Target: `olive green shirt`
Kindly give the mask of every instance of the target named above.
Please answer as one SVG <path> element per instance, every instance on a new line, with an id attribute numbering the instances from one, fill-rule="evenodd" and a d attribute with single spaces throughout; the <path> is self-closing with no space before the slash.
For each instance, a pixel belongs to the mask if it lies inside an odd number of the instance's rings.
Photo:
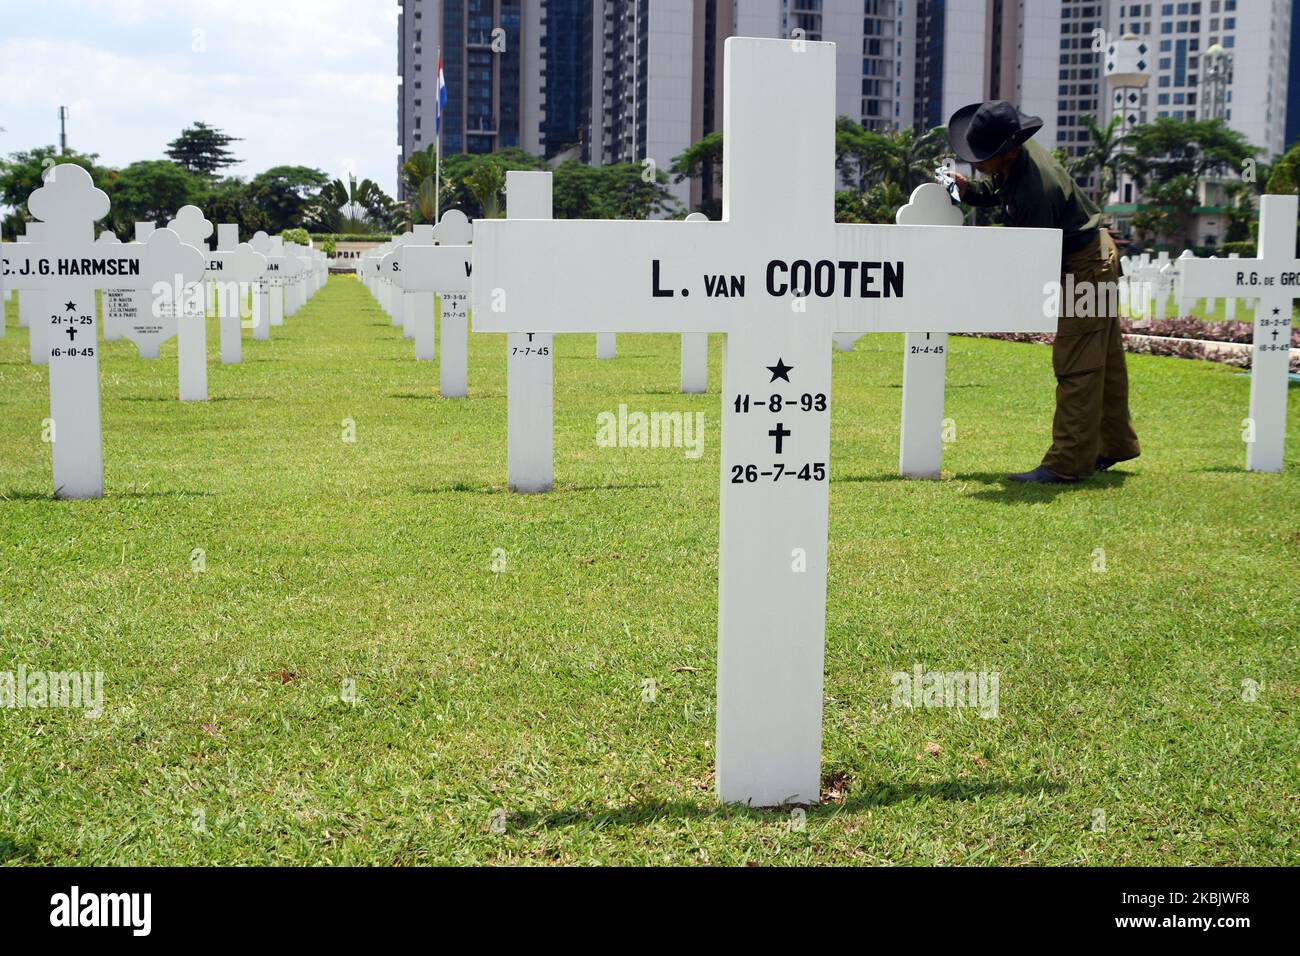
<path id="1" fill-rule="evenodd" d="M 1062 229 L 1063 233 L 1063 252 L 1067 253 L 1081 247 L 1094 238 L 1101 221 L 1101 213 L 1054 156 L 1032 139 L 1025 143 L 1006 176 L 980 181 L 970 180 L 961 199 L 969 205 L 978 206 L 1002 205 L 1009 223 L 1014 226 Z"/>

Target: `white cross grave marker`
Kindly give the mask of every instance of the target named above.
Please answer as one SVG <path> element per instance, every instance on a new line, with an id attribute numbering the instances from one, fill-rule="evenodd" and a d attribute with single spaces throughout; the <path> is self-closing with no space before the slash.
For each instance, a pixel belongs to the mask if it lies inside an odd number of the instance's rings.
<path id="1" fill-rule="evenodd" d="M 440 395 L 449 398 L 467 397 L 469 291 L 470 287 L 472 225 L 461 210 L 452 209 L 444 212 L 434 231 L 435 245 L 409 243 L 398 247 L 384 257 L 383 270 L 409 294 L 413 291 L 438 296 L 440 305 Z"/>
<path id="2" fill-rule="evenodd" d="M 1235 323 L 1236 319 L 1236 299 L 1235 295 L 1229 295 L 1223 304 L 1223 317 L 1231 323 Z M 1229 252 L 1226 258 L 1233 259 L 1239 259 L 1243 257 L 1239 252 Z"/>
<path id="3" fill-rule="evenodd" d="M 905 334 L 903 384 L 900 437 L 900 476 L 918 478 L 939 478 L 941 470 L 945 379 L 948 337 L 947 332 L 909 332 Z M 911 195 L 909 203 L 896 212 L 896 222 L 900 225 L 961 227 L 964 219 L 961 209 L 953 204 L 945 187 L 937 183 L 926 183 L 917 187 Z"/>
<path id="4" fill-rule="evenodd" d="M 118 315 L 118 321 L 125 337 L 136 345 L 140 358 L 155 359 L 159 357 L 162 345 L 178 333 L 178 321 L 175 309 L 168 304 L 154 309 L 154 293 L 148 288 L 108 289 L 104 294 Z M 147 243 L 157 230 L 153 222 L 137 222 L 134 227 L 136 244 Z"/>
<path id="5" fill-rule="evenodd" d="M 207 275 L 215 280 L 220 328 L 220 349 L 223 364 L 239 364 L 242 359 L 241 325 L 244 290 L 248 285 L 259 282 L 266 270 L 267 258 L 247 244 L 238 242 L 238 226 L 234 224 L 222 224 L 217 227 L 217 250 L 209 254 Z"/>
<path id="6" fill-rule="evenodd" d="M 553 335 L 549 332 L 513 331 L 502 326 L 496 330 L 508 332 L 507 347 L 508 486 L 513 492 L 532 493 L 549 491 L 553 484 Z M 507 171 L 507 221 L 516 220 L 552 221 L 552 176 L 549 172 Z M 478 296 L 479 283 L 473 278 L 476 329 L 480 314 L 502 305 L 490 291 Z M 555 306 L 565 301 L 561 290 L 555 289 Z M 479 220 L 476 232 L 487 220 Z"/>
<path id="7" fill-rule="evenodd" d="M 383 257 L 380 264 L 384 274 L 396 288 L 397 301 L 405 338 L 414 339 L 416 361 L 433 361 L 436 357 L 436 334 L 434 312 L 434 292 L 408 281 L 402 270 L 402 260 L 405 250 L 416 248 L 434 248 L 434 226 L 430 224 L 416 224 L 410 233 L 404 234 L 394 249 Z"/>
<path id="8" fill-rule="evenodd" d="M 102 293 L 102 316 L 104 337 L 105 341 L 118 341 L 121 337 L 120 311 L 110 308 L 108 289 Z M 98 244 L 113 245 L 120 244 L 120 240 L 112 230 L 103 230 L 96 239 Z"/>
<path id="9" fill-rule="evenodd" d="M 1249 414 L 1254 440 L 1247 443 L 1246 470 L 1271 472 L 1283 470 L 1288 393 L 1288 374 L 1293 300 L 1300 295 L 1300 261 L 1296 256 L 1297 211 L 1300 198 L 1295 195 L 1266 195 L 1260 198 L 1258 257 L 1231 259 L 1193 259 L 1180 261 L 1183 286 L 1189 296 L 1259 297 L 1255 309 Z"/>
<path id="10" fill-rule="evenodd" d="M 32 290 L 20 292 L 19 307 L 20 325 L 29 328 L 29 355 L 31 363 L 41 365 L 48 364 L 49 354 L 46 342 L 48 327 L 46 319 L 52 307 L 46 293 L 40 290 Z M 24 237 L 19 241 L 23 243 L 37 243 L 45 241 L 48 234 L 46 223 L 33 223 L 26 224 Z M 21 250 L 14 250 L 14 254 L 21 254 Z"/>
<path id="11" fill-rule="evenodd" d="M 721 475 L 716 778 L 720 800 L 766 806 L 819 801 L 830 437 L 831 335 L 836 331 L 1054 330 L 1055 316 L 1045 298 L 1060 274 L 1060 231 L 835 224 L 834 215 L 835 44 L 731 37 L 725 44 L 723 222 L 524 220 L 511 219 L 476 222 L 473 258 L 474 329 L 481 331 L 543 330 L 548 333 L 605 331 L 725 333 Z"/>
<path id="12" fill-rule="evenodd" d="M 255 283 L 252 291 L 254 340 L 268 340 L 270 329 L 270 306 L 272 277 L 266 273 L 273 271 L 270 259 L 272 252 L 270 237 L 266 232 L 258 230 L 251 238 L 249 244 L 252 249 L 267 258 L 267 267 L 262 279 Z M 277 262 L 273 268 L 278 271 L 279 266 Z"/>
<path id="13" fill-rule="evenodd" d="M 207 380 L 207 330 L 205 300 L 206 281 L 177 303 L 178 340 L 177 345 L 179 397 L 181 401 L 206 401 L 208 397 Z M 178 209 L 176 217 L 168 222 L 167 227 L 178 234 L 183 242 L 196 248 L 204 255 L 206 263 L 209 250 L 207 241 L 214 231 L 213 225 L 196 205 L 187 205 Z"/>
<path id="14" fill-rule="evenodd" d="M 102 498 L 104 485 L 95 291 L 109 287 L 154 290 L 158 307 L 184 293 L 203 277 L 203 254 L 181 242 L 176 233 L 161 229 L 145 244 L 106 245 L 93 243 L 94 223 L 109 213 L 109 197 L 94 186 L 90 176 L 81 166 L 60 163 L 48 173 L 43 184 L 28 199 L 29 212 L 47 225 L 45 241 L 14 246 L 2 267 L 15 288 L 44 290 L 52 307 L 42 323 L 47 326 L 51 415 L 54 431 L 52 446 L 55 496 L 66 498 Z"/>

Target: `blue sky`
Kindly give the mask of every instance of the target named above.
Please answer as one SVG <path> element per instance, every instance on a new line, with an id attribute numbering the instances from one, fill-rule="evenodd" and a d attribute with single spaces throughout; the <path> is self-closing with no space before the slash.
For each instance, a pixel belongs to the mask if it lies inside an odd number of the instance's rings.
<path id="1" fill-rule="evenodd" d="M 164 146 L 192 121 L 201 120 L 244 139 L 232 148 L 243 162 L 229 172 L 248 177 L 277 164 L 311 165 L 337 177 L 350 171 L 375 180 L 391 195 L 396 180 L 396 0 L 33 0 L 3 0 L 0 32 L 0 155 L 58 142 L 58 106 L 69 107 L 69 147 L 99 154 L 103 163 L 119 167 L 135 160 L 161 158 Z"/>

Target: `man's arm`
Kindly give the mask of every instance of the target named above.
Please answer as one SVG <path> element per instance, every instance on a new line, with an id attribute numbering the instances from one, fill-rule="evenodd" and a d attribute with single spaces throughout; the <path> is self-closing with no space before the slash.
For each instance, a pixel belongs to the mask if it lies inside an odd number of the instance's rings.
<path id="1" fill-rule="evenodd" d="M 973 206 L 982 207 L 994 206 L 1000 204 L 1000 198 L 990 180 L 974 181 L 959 173 L 953 173 L 953 179 L 958 185 L 963 203 Z"/>

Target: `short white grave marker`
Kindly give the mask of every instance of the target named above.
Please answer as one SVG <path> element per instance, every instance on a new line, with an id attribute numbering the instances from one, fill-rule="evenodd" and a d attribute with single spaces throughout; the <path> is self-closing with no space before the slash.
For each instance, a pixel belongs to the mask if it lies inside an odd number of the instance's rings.
<path id="1" fill-rule="evenodd" d="M 938 478 L 941 472 L 945 382 L 948 334 L 943 331 L 905 333 L 903 383 L 900 438 L 900 476 L 916 478 Z M 898 210 L 895 221 L 900 225 L 961 227 L 964 219 L 961 209 L 953 205 L 945 187 L 937 183 L 927 183 L 915 188 L 908 204 Z M 944 324 L 941 318 L 935 325 L 936 330 Z"/>
<path id="2" fill-rule="evenodd" d="M 207 330 L 205 302 L 207 286 L 206 282 L 196 287 L 176 304 L 178 331 L 177 345 L 179 397 L 181 401 L 206 401 L 208 397 L 207 380 Z M 179 209 L 175 218 L 168 222 L 167 227 L 178 234 L 183 242 L 196 248 L 205 256 L 205 265 L 209 254 L 208 239 L 215 229 L 197 206 L 187 205 Z"/>

